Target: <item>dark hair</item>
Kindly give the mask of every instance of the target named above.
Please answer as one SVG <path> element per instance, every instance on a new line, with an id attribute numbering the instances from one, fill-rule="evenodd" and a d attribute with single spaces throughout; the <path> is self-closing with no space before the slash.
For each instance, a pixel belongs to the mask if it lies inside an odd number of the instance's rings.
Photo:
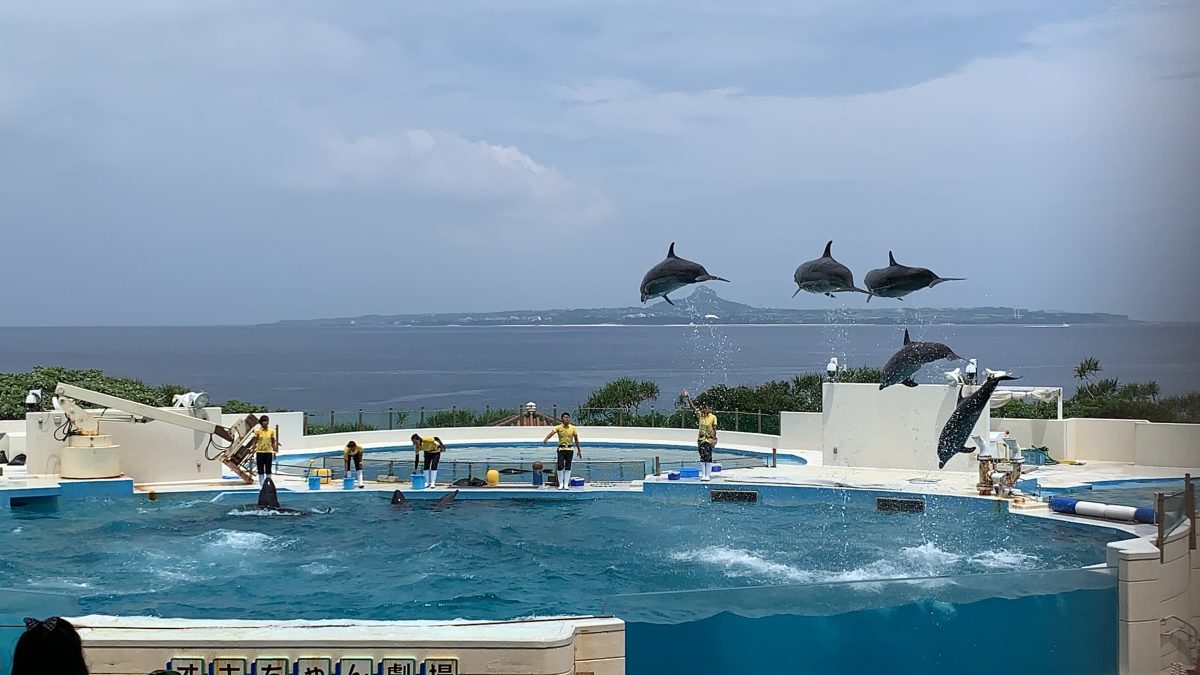
<path id="1" fill-rule="evenodd" d="M 357 447 L 356 442 L 352 440 L 347 443 L 348 448 L 349 447 Z"/>
<path id="2" fill-rule="evenodd" d="M 265 422 L 269 422 L 269 418 L 267 415 L 263 415 L 258 418 L 259 423 Z"/>
<path id="3" fill-rule="evenodd" d="M 411 436 L 411 440 L 420 440 L 421 438 L 419 434 L 415 433 Z"/>
<path id="4" fill-rule="evenodd" d="M 568 412 L 564 412 L 560 414 L 560 419 L 563 417 L 570 417 L 570 413 Z"/>
<path id="5" fill-rule="evenodd" d="M 88 675 L 89 671 L 84 660 L 81 640 L 74 626 L 66 619 L 52 617 L 43 621 L 25 619 L 26 629 L 17 642 L 13 655 L 12 675 L 43 675 L 50 672 L 59 675 Z"/>

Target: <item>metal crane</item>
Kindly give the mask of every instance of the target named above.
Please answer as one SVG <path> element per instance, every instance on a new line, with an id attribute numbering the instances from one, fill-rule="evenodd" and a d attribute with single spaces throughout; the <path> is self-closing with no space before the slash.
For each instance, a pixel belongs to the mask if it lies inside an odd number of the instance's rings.
<path id="1" fill-rule="evenodd" d="M 131 415 L 134 422 L 144 422 L 155 420 L 209 434 L 229 443 L 224 447 L 217 445 L 210 439 L 210 444 L 220 451 L 214 459 L 223 463 L 247 484 L 253 483 L 249 459 L 253 452 L 251 432 L 257 424 L 257 416 L 250 414 L 228 428 L 208 420 L 151 406 L 69 384 L 59 383 L 55 390 L 58 401 L 70 424 L 66 438 L 69 449 L 95 449 L 113 448 L 111 437 L 100 434 L 100 423 L 104 417 L 94 415 L 78 403 L 83 401 L 110 409 L 122 411 Z M 64 455 L 64 469 L 67 463 Z"/>

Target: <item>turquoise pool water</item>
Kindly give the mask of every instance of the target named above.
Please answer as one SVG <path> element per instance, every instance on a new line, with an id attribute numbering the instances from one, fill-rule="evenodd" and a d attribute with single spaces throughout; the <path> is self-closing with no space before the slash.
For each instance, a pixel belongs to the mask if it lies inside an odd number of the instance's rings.
<path id="1" fill-rule="evenodd" d="M 282 493 L 283 503 L 299 507 L 332 506 L 333 513 L 306 517 L 236 515 L 235 503 L 210 501 L 211 496 L 64 502 L 52 510 L 0 510 L 0 585 L 78 595 L 84 612 L 211 618 L 507 618 L 598 611 L 611 596 L 642 592 L 988 573 L 1002 571 L 1072 568 L 1104 560 L 1104 543 L 1120 536 L 1111 531 L 1019 517 L 953 500 L 932 501 L 925 514 L 877 514 L 869 492 L 807 490 L 800 502 L 784 506 L 668 503 L 642 495 L 611 495 L 592 500 L 536 501 L 513 499 L 459 502 L 440 510 L 426 503 L 397 511 L 382 493 Z"/>

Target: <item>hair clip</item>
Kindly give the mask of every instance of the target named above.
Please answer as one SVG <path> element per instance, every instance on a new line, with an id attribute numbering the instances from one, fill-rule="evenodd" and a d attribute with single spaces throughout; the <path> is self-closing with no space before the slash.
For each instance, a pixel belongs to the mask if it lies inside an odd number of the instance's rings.
<path id="1" fill-rule="evenodd" d="M 27 631 L 31 630 L 38 626 L 42 627 L 52 633 L 56 628 L 60 617 L 54 616 L 43 620 L 39 620 L 29 617 L 24 618 L 25 627 Z"/>

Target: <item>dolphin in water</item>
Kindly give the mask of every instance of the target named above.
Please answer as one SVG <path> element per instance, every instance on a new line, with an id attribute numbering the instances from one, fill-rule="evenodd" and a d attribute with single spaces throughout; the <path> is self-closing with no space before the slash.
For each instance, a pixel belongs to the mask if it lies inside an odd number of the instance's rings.
<path id="1" fill-rule="evenodd" d="M 641 300 L 644 304 L 649 299 L 662 296 L 670 305 L 675 306 L 666 294 L 688 285 L 712 280 L 729 282 L 728 280 L 708 273 L 705 268 L 697 263 L 680 258 L 674 253 L 674 242 L 672 242 L 665 259 L 650 269 L 644 277 L 640 286 Z"/>
<path id="2" fill-rule="evenodd" d="M 958 453 L 973 453 L 975 448 L 966 448 L 965 444 L 982 412 L 989 404 L 989 399 L 1000 382 L 1020 378 L 1002 373 L 989 373 L 985 381 L 976 392 L 963 399 L 960 387 L 957 405 L 940 434 L 938 444 L 939 469 L 944 468 L 945 464 Z"/>
<path id="3" fill-rule="evenodd" d="M 874 269 L 868 272 L 864 280 L 868 293 L 868 303 L 873 296 L 887 297 L 899 299 L 918 290 L 935 286 L 946 281 L 965 280 L 961 278 L 942 278 L 926 268 L 910 267 L 896 263 L 893 253 L 889 250 L 889 267 Z"/>
<path id="4" fill-rule="evenodd" d="M 879 390 L 895 384 L 903 384 L 909 387 L 919 386 L 911 378 L 923 366 L 943 358 L 949 360 L 964 360 L 953 352 L 947 345 L 935 342 L 911 342 L 909 332 L 906 328 L 902 348 L 889 359 L 883 368 Z"/>
<path id="5" fill-rule="evenodd" d="M 260 489 L 256 505 L 236 508 L 232 513 L 241 514 L 283 515 L 298 516 L 306 516 L 315 513 L 330 513 L 333 508 L 329 508 L 324 511 L 295 509 L 281 506 L 278 499 L 277 489 L 271 477 L 267 477 Z"/>
<path id="6" fill-rule="evenodd" d="M 802 291 L 834 297 L 833 293 L 844 292 L 854 292 L 867 293 L 867 291 L 854 286 L 853 274 L 850 269 L 830 256 L 832 240 L 827 243 L 822 257 L 802 263 L 794 272 L 794 280 L 798 287 L 792 298 Z"/>
<path id="7" fill-rule="evenodd" d="M 406 499 L 401 491 L 397 489 L 393 493 L 390 504 L 399 507 L 402 509 L 407 509 L 412 507 L 412 502 Z M 433 506 L 437 507 L 442 506 L 446 506 L 453 503 L 459 492 L 457 489 L 442 496 L 435 501 Z"/>

